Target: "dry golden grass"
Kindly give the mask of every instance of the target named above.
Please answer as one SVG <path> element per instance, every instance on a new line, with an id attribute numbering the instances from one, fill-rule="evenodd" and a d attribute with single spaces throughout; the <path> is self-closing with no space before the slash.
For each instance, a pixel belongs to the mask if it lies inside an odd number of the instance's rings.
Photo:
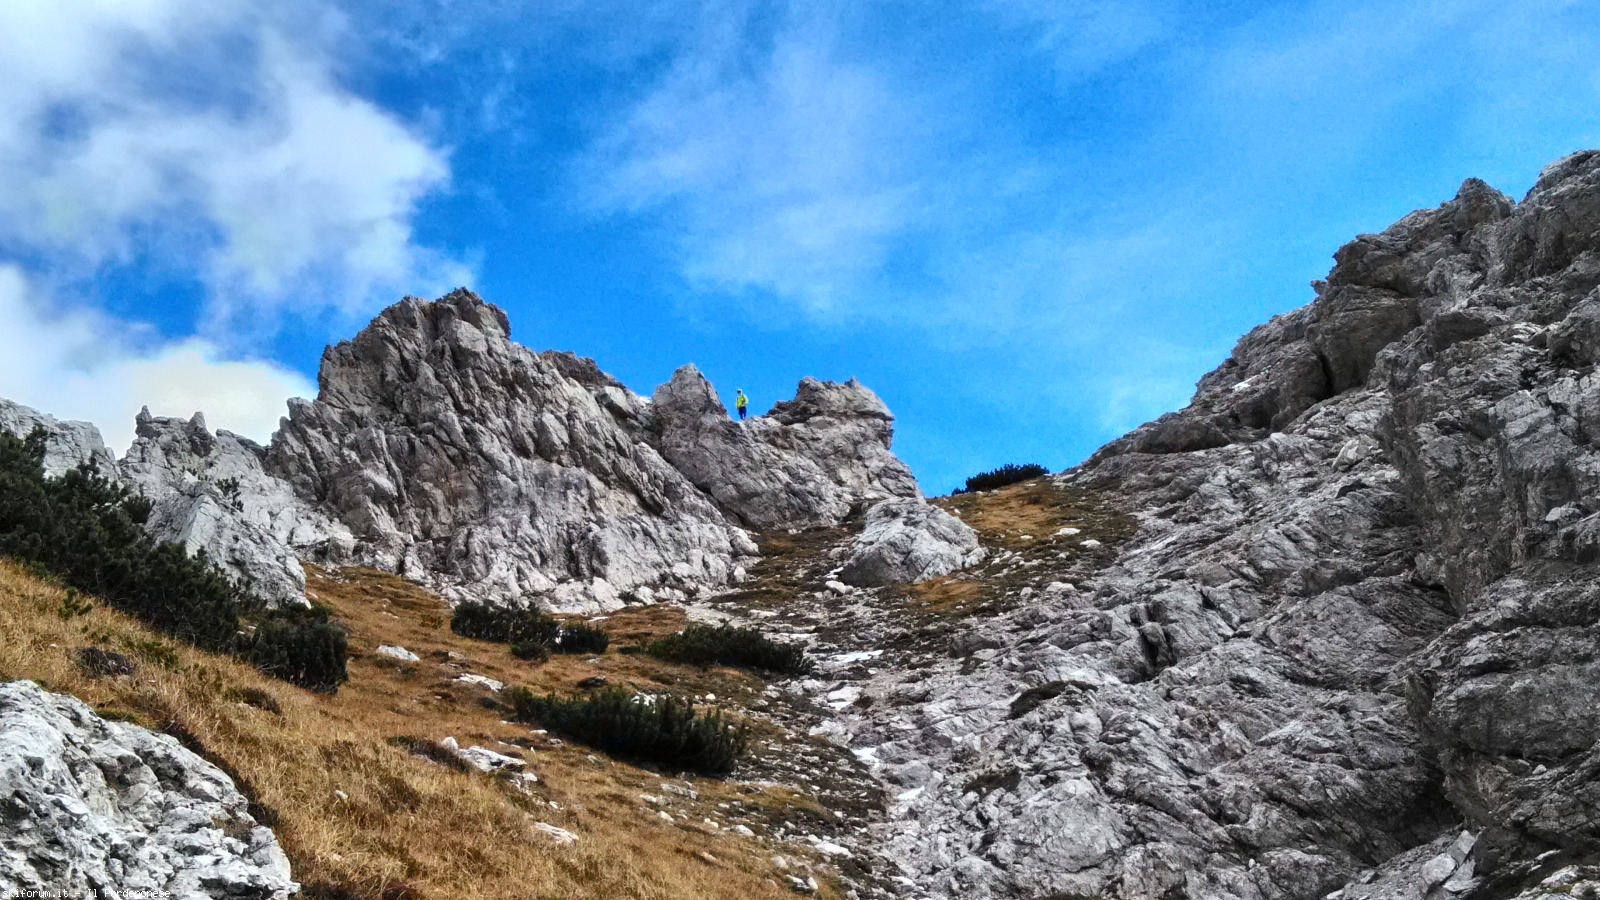
<path id="1" fill-rule="evenodd" d="M 231 772 L 278 835 L 310 897 L 413 898 L 650 898 L 656 900 L 791 898 L 770 862 L 771 848 L 698 823 L 719 802 L 804 808 L 805 796 L 707 779 L 694 783 L 700 796 L 687 821 L 664 822 L 638 800 L 641 793 L 658 793 L 663 776 L 591 754 L 580 746 L 546 747 L 525 726 L 503 723 L 506 712 L 488 692 L 454 682 L 455 668 L 541 689 L 561 689 L 592 673 L 617 681 L 676 681 L 684 691 L 718 690 L 719 698 L 760 686 L 739 673 L 683 669 L 611 652 L 595 664 L 582 657 L 558 657 L 538 669 L 512 659 L 504 647 L 464 640 L 449 632 L 444 604 L 411 584 L 374 572 L 310 573 L 310 591 L 351 629 L 350 682 L 335 695 L 313 695 L 262 676 L 244 665 L 159 638 L 129 618 L 97 605 L 80 612 L 66 592 L 0 560 L 0 679 L 26 678 L 83 699 L 99 711 L 173 733 Z M 448 736 L 526 758 L 542 781 L 527 792 L 501 780 L 428 762 L 389 742 L 404 735 L 434 741 Z M 680 612 L 658 607 L 615 617 L 607 624 L 622 645 L 676 628 Z M 140 664 L 133 677 L 90 679 L 75 665 L 75 651 L 89 645 L 126 653 Z M 565 828 L 581 837 L 574 848 L 559 848 L 531 826 L 540 820 Z M 380 643 L 401 644 L 424 658 L 419 664 L 399 664 L 370 652 Z M 442 661 L 452 651 L 464 659 Z"/>
<path id="2" fill-rule="evenodd" d="M 904 593 L 913 610 L 933 617 L 946 618 L 963 617 L 976 611 L 989 601 L 982 582 L 968 575 L 949 575 L 904 586 Z"/>
<path id="3" fill-rule="evenodd" d="M 982 493 L 952 495 L 935 501 L 979 532 L 986 544 L 1013 549 L 1021 549 L 1048 538 L 1061 528 L 1072 526 L 1087 530 L 1095 511 L 1070 489 L 1062 488 L 1045 477 Z"/>
<path id="4" fill-rule="evenodd" d="M 1134 533 L 1138 522 L 1118 510 L 1106 498 L 1078 487 L 1058 484 L 1050 478 L 1037 478 L 990 491 L 936 498 L 932 502 L 957 515 L 978 533 L 981 543 L 992 550 L 1012 551 L 1028 558 L 1048 558 L 1061 554 L 1074 555 L 1089 552 L 1103 556 Z M 1029 575 L 1007 578 L 979 569 L 908 585 L 898 589 L 911 610 L 931 620 L 959 619 L 998 611 L 1014 588 L 1029 580 Z M 1091 538 L 1100 542 L 1101 548 L 1088 552 L 1078 545 Z M 1057 532 L 1074 527 L 1079 533 L 1064 536 Z"/>

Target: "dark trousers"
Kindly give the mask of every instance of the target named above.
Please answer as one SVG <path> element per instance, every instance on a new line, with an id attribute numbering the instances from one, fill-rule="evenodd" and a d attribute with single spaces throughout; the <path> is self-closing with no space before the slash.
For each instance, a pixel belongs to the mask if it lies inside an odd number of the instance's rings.
<path id="1" fill-rule="evenodd" d="M 737 408 L 738 417 L 742 422 L 746 417 L 746 407 L 741 406 Z"/>

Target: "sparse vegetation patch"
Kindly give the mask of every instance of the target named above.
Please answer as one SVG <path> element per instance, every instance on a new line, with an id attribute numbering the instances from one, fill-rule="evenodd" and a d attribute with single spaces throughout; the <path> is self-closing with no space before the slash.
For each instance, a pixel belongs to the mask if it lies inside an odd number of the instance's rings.
<path id="1" fill-rule="evenodd" d="M 550 694 L 541 697 L 523 688 L 514 688 L 510 696 L 518 719 L 539 724 L 554 733 L 617 756 L 705 774 L 727 774 L 746 750 L 746 728 L 729 723 L 719 713 L 697 714 L 689 701 L 672 695 L 643 695 L 624 688 L 610 688 L 585 696 L 563 699 Z"/>
<path id="2" fill-rule="evenodd" d="M 51 478 L 44 474 L 45 433 L 38 428 L 25 440 L 0 431 L 0 553 L 71 587 L 58 612 L 65 621 L 85 615 L 93 605 L 75 591 L 91 594 L 113 607 L 182 642 L 213 652 L 236 653 L 268 674 L 314 690 L 333 691 L 345 678 L 345 633 L 322 612 L 262 611 L 263 605 L 208 561 L 203 552 L 191 557 L 177 544 L 156 542 L 144 529 L 152 504 L 85 466 Z M 240 639 L 240 612 L 258 619 L 254 637 Z"/>
<path id="3" fill-rule="evenodd" d="M 811 662 L 800 644 L 775 642 L 755 629 L 721 625 L 716 627 L 700 624 L 690 624 L 683 632 L 657 640 L 646 646 L 646 652 L 659 659 L 696 665 L 728 665 L 788 675 L 802 675 L 811 671 Z"/>
<path id="4" fill-rule="evenodd" d="M 957 494 L 991 490 L 1039 477 L 1049 473 L 1043 465 L 1031 464 L 1007 464 L 968 478 L 964 487 L 952 492 Z"/>

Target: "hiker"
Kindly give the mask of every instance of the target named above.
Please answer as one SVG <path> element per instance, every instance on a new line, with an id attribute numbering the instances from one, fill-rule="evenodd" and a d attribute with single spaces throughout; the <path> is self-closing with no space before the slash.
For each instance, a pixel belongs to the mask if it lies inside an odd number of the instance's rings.
<path id="1" fill-rule="evenodd" d="M 736 391 L 735 406 L 739 421 L 745 420 L 747 411 L 748 399 L 741 388 Z"/>

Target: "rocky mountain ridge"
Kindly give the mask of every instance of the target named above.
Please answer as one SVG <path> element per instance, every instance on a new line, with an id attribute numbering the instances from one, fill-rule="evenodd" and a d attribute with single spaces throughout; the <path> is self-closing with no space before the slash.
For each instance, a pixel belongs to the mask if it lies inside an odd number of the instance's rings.
<path id="1" fill-rule="evenodd" d="M 745 422 L 731 422 L 708 382 L 690 365 L 648 399 L 636 395 L 588 360 L 563 352 L 536 353 L 512 342 L 505 313 L 462 289 L 432 303 L 409 297 L 379 314 L 362 333 L 324 353 L 316 400 L 295 399 L 267 448 L 226 432 L 211 433 L 200 413 L 188 420 L 138 415 L 136 441 L 120 462 L 107 452 L 92 425 L 64 423 L 7 402 L 0 409 L 0 425 L 20 435 L 40 424 L 49 432 L 49 465 L 58 471 L 90 460 L 155 502 L 149 528 L 159 538 L 202 551 L 274 604 L 305 602 L 301 560 L 375 566 L 428 584 L 453 599 L 539 603 L 556 610 L 613 609 L 627 602 L 681 599 L 737 583 L 757 548 L 747 528 L 798 528 L 836 524 L 888 499 L 924 505 L 912 474 L 890 451 L 893 418 L 879 398 L 857 382 L 802 381 L 795 398 Z M 944 549 L 940 538 L 918 551 L 957 558 L 974 548 Z"/>

